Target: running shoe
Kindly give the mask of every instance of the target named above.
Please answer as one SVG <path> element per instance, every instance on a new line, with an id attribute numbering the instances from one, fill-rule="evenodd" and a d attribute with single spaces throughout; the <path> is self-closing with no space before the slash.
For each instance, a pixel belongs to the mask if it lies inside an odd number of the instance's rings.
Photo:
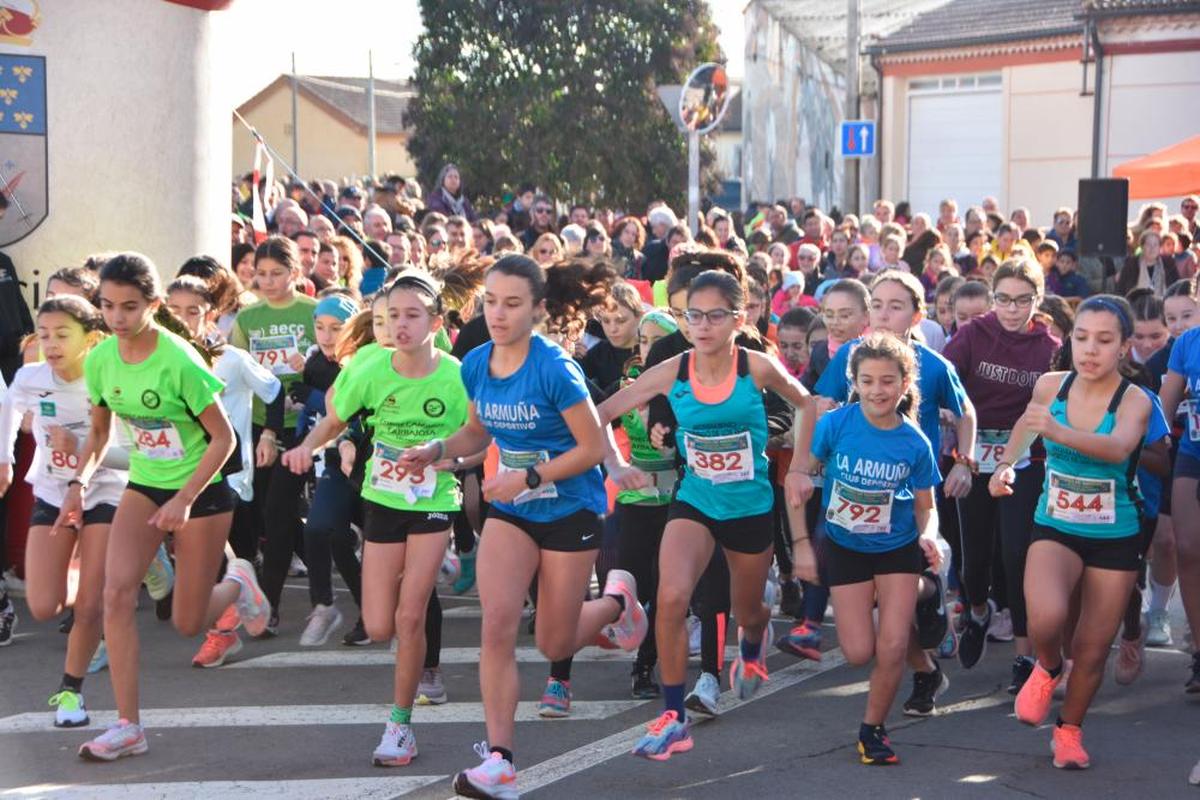
<path id="1" fill-rule="evenodd" d="M 1010 610 L 1006 608 L 993 613 L 991 622 L 988 627 L 987 634 L 988 641 L 993 642 L 1007 643 L 1013 641 L 1014 637 L 1013 629 Z"/>
<path id="2" fill-rule="evenodd" d="M 1090 765 L 1090 759 L 1082 743 L 1082 732 L 1080 727 L 1060 722 L 1053 730 L 1051 746 L 1053 757 L 1053 763 L 1056 768 L 1078 770 L 1087 769 Z"/>
<path id="3" fill-rule="evenodd" d="M 4 584 L 8 593 L 15 597 L 25 597 L 25 582 L 17 576 L 14 567 L 9 567 L 0 577 L 0 583 Z"/>
<path id="4" fill-rule="evenodd" d="M 680 720 L 675 710 L 668 710 L 647 725 L 647 731 L 634 746 L 631 753 L 636 756 L 658 761 L 665 761 L 674 754 L 691 750 L 694 743 L 685 720 Z"/>
<path id="5" fill-rule="evenodd" d="M 345 635 L 342 640 L 343 645 L 348 646 L 366 646 L 372 643 L 370 638 L 366 632 L 364 622 L 360 616 L 352 630 Z"/>
<path id="6" fill-rule="evenodd" d="M 109 662 L 105 641 L 102 639 L 99 644 L 89 663 L 86 671 L 90 674 L 94 674 L 108 668 Z"/>
<path id="7" fill-rule="evenodd" d="M 927 717 L 935 714 L 937 698 L 949 688 L 950 681 L 935 660 L 935 670 L 927 673 L 913 672 L 913 689 L 910 696 L 903 705 L 903 713 L 908 716 L 921 717 Z"/>
<path id="8" fill-rule="evenodd" d="M 1139 638 L 1133 641 L 1120 637 L 1118 653 L 1115 661 L 1114 676 L 1116 682 L 1120 685 L 1130 685 L 1139 677 L 1144 667 L 1145 653 L 1145 646 L 1147 635 L 1147 627 L 1143 620 Z"/>
<path id="9" fill-rule="evenodd" d="M 636 581 L 633 575 L 625 570 L 613 569 L 608 572 L 603 595 L 622 596 L 624 603 L 624 608 L 617 620 L 604 628 L 606 637 L 622 649 L 629 651 L 637 649 L 645 638 L 648 628 L 648 620 L 644 609 L 638 601 Z"/>
<path id="10" fill-rule="evenodd" d="M 59 622 L 58 629 L 59 633 L 69 635 L 74 626 L 74 613 L 73 608 L 67 611 Z"/>
<path id="11" fill-rule="evenodd" d="M 483 761 L 479 766 L 460 772 L 456 775 L 452 785 L 457 794 L 463 797 L 485 800 L 516 800 L 519 796 L 516 772 L 511 763 L 498 753 L 490 751 L 486 741 L 475 745 L 474 750 Z"/>
<path id="12" fill-rule="evenodd" d="M 822 657 L 820 649 L 822 640 L 822 632 L 819 626 L 803 620 L 787 633 L 775 640 L 775 647 L 781 651 L 797 657 L 816 661 L 820 661 Z"/>
<path id="13" fill-rule="evenodd" d="M 308 573 L 307 568 L 302 559 L 297 555 L 293 553 L 288 571 L 288 577 L 307 577 Z"/>
<path id="14" fill-rule="evenodd" d="M 860 732 L 857 745 L 861 761 L 865 765 L 885 766 L 899 764 L 899 759 L 890 746 L 890 741 L 883 725 L 870 726 L 863 722 L 860 726 Z"/>
<path id="15" fill-rule="evenodd" d="M 769 621 L 759 644 L 759 652 L 757 660 L 752 662 L 745 662 L 739 654 L 730 667 L 730 686 L 735 692 L 740 700 L 747 700 L 755 694 L 763 683 L 768 680 L 766 660 L 768 644 L 771 640 L 771 625 Z M 739 649 L 744 633 L 743 629 L 739 627 Z"/>
<path id="16" fill-rule="evenodd" d="M 1019 693 L 1032 673 L 1034 666 L 1034 658 L 1019 655 L 1015 657 L 1012 669 L 1012 677 L 1008 689 L 1008 693 L 1015 696 Z"/>
<path id="17" fill-rule="evenodd" d="M 964 620 L 963 629 L 960 636 L 958 657 L 962 667 L 966 669 L 973 668 L 982 658 L 986 651 L 987 631 L 990 626 L 993 615 L 993 608 L 989 600 L 986 617 L 980 621 L 976 621 L 969 607 L 963 613 Z"/>
<path id="18" fill-rule="evenodd" d="M 700 654 L 702 649 L 702 624 L 699 618 L 694 615 L 688 615 L 687 620 L 688 642 L 689 656 L 696 656 Z"/>
<path id="19" fill-rule="evenodd" d="M 310 647 L 316 647 L 323 646 L 336 629 L 340 627 L 344 620 L 340 611 L 333 605 L 317 604 L 308 616 L 308 621 L 299 641 L 299 646 Z"/>
<path id="20" fill-rule="evenodd" d="M 143 754 L 148 751 L 148 745 L 142 727 L 138 724 L 122 719 L 108 727 L 104 733 L 80 746 L 78 753 L 82 759 L 94 761 L 113 761 L 122 757 Z"/>
<path id="21" fill-rule="evenodd" d="M 660 697 L 661 693 L 659 685 L 654 678 L 654 667 L 650 665 L 635 664 L 631 676 L 631 695 L 633 699 L 644 700 L 654 699 Z"/>
<path id="22" fill-rule="evenodd" d="M 537 709 L 540 717 L 547 718 L 565 718 L 570 715 L 571 693 L 569 683 L 550 677 L 548 681 L 544 692 Z"/>
<path id="23" fill-rule="evenodd" d="M 1185 685 L 1185 693 L 1192 694 L 1200 693 L 1200 650 L 1192 654 L 1191 665 L 1191 675 Z"/>
<path id="24" fill-rule="evenodd" d="M 13 603 L 9 599 L 0 611 L 0 646 L 8 646 L 13 642 L 15 629 L 18 620 Z"/>
<path id="25" fill-rule="evenodd" d="M 236 603 L 239 617 L 248 634 L 253 637 L 260 636 L 269 631 L 272 636 L 277 632 L 278 618 L 260 587 L 252 564 L 244 559 L 236 558 L 229 562 L 226 571 L 226 577 L 236 581 L 240 587 L 239 594 Z"/>
<path id="26" fill-rule="evenodd" d="M 782 583 L 782 597 L 779 610 L 782 615 L 789 616 L 798 621 L 803 620 L 803 601 L 799 582 L 793 579 Z"/>
<path id="27" fill-rule="evenodd" d="M 449 548 L 445 551 L 438 575 L 437 583 L 444 586 L 453 585 L 457 580 L 461 571 L 460 558 Z"/>
<path id="28" fill-rule="evenodd" d="M 1162 647 L 1170 647 L 1173 643 L 1169 615 L 1166 609 L 1150 609 L 1146 615 L 1146 625 L 1148 629 L 1146 640 L 1147 646 Z"/>
<path id="29" fill-rule="evenodd" d="M 56 709 L 56 715 L 54 725 L 59 728 L 72 728 L 85 726 L 89 724 L 89 717 L 87 713 L 82 695 L 74 690 L 64 688 L 49 698 L 48 704 Z"/>
<path id="30" fill-rule="evenodd" d="M 1014 701 L 1014 709 L 1017 720 L 1035 727 L 1043 723 L 1049 711 L 1055 687 L 1062 678 L 1062 673 L 1056 678 L 1052 678 L 1049 672 L 1038 662 Z"/>
<path id="31" fill-rule="evenodd" d="M 175 575 L 173 566 L 168 555 L 164 544 L 160 544 L 145 576 L 143 582 L 152 600 L 158 601 L 163 599 L 172 592 L 175 580 Z"/>
<path id="32" fill-rule="evenodd" d="M 1189 784 L 1196 786 L 1200 786 L 1200 761 L 1195 765 L 1192 769 L 1189 775 Z"/>
<path id="33" fill-rule="evenodd" d="M 950 624 L 946 634 L 938 645 L 937 652 L 937 657 L 947 659 L 956 658 L 959 648 L 959 635 L 954 624 Z"/>
<path id="34" fill-rule="evenodd" d="M 423 669 L 418 685 L 414 703 L 418 705 L 438 705 L 446 703 L 448 699 L 440 667 Z"/>
<path id="35" fill-rule="evenodd" d="M 192 666 L 199 668 L 214 668 L 222 666 L 229 657 L 236 654 L 242 650 L 244 644 L 236 631 L 209 630 L 201 646 L 192 660 Z"/>
<path id="36" fill-rule="evenodd" d="M 692 690 L 685 698 L 684 704 L 686 709 L 694 714 L 710 717 L 715 717 L 718 713 L 718 705 L 721 691 L 719 677 L 709 672 L 702 672 Z"/>
<path id="37" fill-rule="evenodd" d="M 386 767 L 407 766 L 418 754 L 416 741 L 410 726 L 406 724 L 398 724 L 389 721 L 378 745 L 373 752 L 373 765 L 380 767 Z"/>
<path id="38" fill-rule="evenodd" d="M 931 570 L 923 572 L 922 579 L 933 585 L 933 592 L 927 599 L 919 599 L 916 604 L 915 620 L 917 628 L 918 640 L 921 649 L 930 650 L 937 648 L 944 638 L 949 628 L 948 616 L 944 599 L 943 585 L 940 576 Z"/>
<path id="39" fill-rule="evenodd" d="M 763 600 L 769 611 L 774 614 L 781 597 L 782 589 L 778 579 L 778 574 L 773 564 L 769 571 L 767 579 L 764 585 Z"/>
<path id="40" fill-rule="evenodd" d="M 459 554 L 460 569 L 458 577 L 454 582 L 451 588 L 452 592 L 457 595 L 464 594 L 474 587 L 476 574 L 475 567 L 477 548 L 466 554 Z"/>

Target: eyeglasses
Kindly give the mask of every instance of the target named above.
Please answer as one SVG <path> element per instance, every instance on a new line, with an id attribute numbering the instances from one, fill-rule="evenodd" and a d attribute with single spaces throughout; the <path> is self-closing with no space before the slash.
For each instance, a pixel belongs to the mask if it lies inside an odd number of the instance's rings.
<path id="1" fill-rule="evenodd" d="M 439 248 L 445 245 L 444 240 L 440 239 L 434 239 L 429 242 L 430 247 Z"/>
<path id="2" fill-rule="evenodd" d="M 715 309 L 707 311 L 703 311 L 696 309 L 688 309 L 682 314 L 690 325 L 699 325 L 702 321 L 706 321 L 712 325 L 720 325 L 732 317 L 738 316 L 741 312 L 727 309 Z"/>
<path id="3" fill-rule="evenodd" d="M 1200 206 L 1194 203 L 1185 203 L 1180 207 L 1184 210 L 1192 211 L 1197 210 Z"/>
<path id="4" fill-rule="evenodd" d="M 544 248 L 538 250 L 536 254 L 540 256 L 552 256 L 556 254 L 553 250 Z"/>
<path id="5" fill-rule="evenodd" d="M 551 209 L 547 207 L 538 207 L 534 209 L 534 213 L 539 215 L 544 214 L 550 214 Z"/>
<path id="6" fill-rule="evenodd" d="M 670 314 L 677 320 L 682 320 L 686 319 L 687 315 L 687 311 L 685 310 L 674 308 L 670 308 Z"/>
<path id="7" fill-rule="evenodd" d="M 1031 294 L 1027 294 L 1015 297 L 1004 294 L 996 294 L 994 297 L 994 302 L 997 307 L 1015 307 L 1023 309 L 1027 309 L 1031 307 L 1036 299 L 1036 295 Z"/>

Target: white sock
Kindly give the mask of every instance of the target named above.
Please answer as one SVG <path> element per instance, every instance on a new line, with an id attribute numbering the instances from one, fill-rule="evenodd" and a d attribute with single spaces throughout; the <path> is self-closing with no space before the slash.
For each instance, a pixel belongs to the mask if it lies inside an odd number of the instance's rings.
<path id="1" fill-rule="evenodd" d="M 1150 593 L 1149 611 L 1161 611 L 1166 609 L 1174 592 L 1175 582 L 1165 586 L 1160 584 L 1150 576 L 1148 582 Z"/>

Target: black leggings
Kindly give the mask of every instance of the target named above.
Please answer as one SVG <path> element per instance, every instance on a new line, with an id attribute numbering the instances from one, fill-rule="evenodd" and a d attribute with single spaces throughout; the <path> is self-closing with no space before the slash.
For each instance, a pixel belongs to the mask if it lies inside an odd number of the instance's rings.
<path id="1" fill-rule="evenodd" d="M 440 655 L 442 644 L 442 628 L 443 614 L 437 591 L 436 585 L 429 600 L 425 622 L 426 651 L 423 668 L 428 669 L 437 668 L 440 664 Z"/>
<path id="2" fill-rule="evenodd" d="M 731 604 L 730 589 L 730 574 L 722 547 L 716 546 L 709 564 L 699 579 L 693 598 L 693 605 L 701 623 L 701 670 L 720 677 L 724 660 L 724 642 Z"/>
<path id="3" fill-rule="evenodd" d="M 961 583 L 967 602 L 975 606 L 986 603 L 992 578 L 995 538 L 998 527 L 1008 602 L 1015 636 L 1027 636 L 1025 602 L 1023 586 L 1026 556 L 1032 535 L 1033 516 L 1041 491 L 1045 469 L 1041 462 L 1035 462 L 1016 472 L 1012 496 L 1000 499 L 991 497 L 987 487 L 991 475 L 974 475 L 970 494 L 959 502 L 962 563 Z"/>
<path id="4" fill-rule="evenodd" d="M 357 605 L 361 609 L 361 565 L 356 554 L 357 537 L 350 526 L 358 501 L 358 492 L 342 471 L 339 458 L 333 457 L 327 463 L 326 470 L 318 482 L 304 530 L 305 557 L 308 573 L 310 600 L 314 606 L 318 604 L 329 605 L 333 604 L 332 565 L 336 565 Z"/>
<path id="5" fill-rule="evenodd" d="M 309 474 L 295 475 L 277 458 L 272 468 L 256 471 L 254 504 L 261 510 L 265 541 L 262 549 L 263 557 L 261 588 L 278 615 L 282 590 L 290 568 L 292 554 L 297 551 L 303 556 L 302 496 Z M 296 445 L 293 431 L 281 435 L 280 443 L 284 451 Z M 260 432 L 256 430 L 256 443 Z"/>
<path id="6" fill-rule="evenodd" d="M 615 511 L 620 534 L 619 566 L 634 576 L 637 583 L 638 599 L 647 609 L 649 635 L 645 637 L 637 653 L 636 667 L 653 667 L 657 662 L 657 649 L 654 631 L 656 616 L 656 600 L 659 576 L 659 551 L 669 509 L 669 505 L 639 505 L 618 503 Z"/>

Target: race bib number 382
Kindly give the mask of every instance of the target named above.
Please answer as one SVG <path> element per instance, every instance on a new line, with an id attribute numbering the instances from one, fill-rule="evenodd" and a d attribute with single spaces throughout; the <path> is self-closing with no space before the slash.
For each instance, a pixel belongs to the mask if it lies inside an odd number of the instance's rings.
<path id="1" fill-rule="evenodd" d="M 754 464 L 750 432 L 745 431 L 731 435 L 715 436 L 684 435 L 688 466 L 696 476 L 710 481 L 715 484 L 720 484 L 751 480 L 754 478 Z"/>

